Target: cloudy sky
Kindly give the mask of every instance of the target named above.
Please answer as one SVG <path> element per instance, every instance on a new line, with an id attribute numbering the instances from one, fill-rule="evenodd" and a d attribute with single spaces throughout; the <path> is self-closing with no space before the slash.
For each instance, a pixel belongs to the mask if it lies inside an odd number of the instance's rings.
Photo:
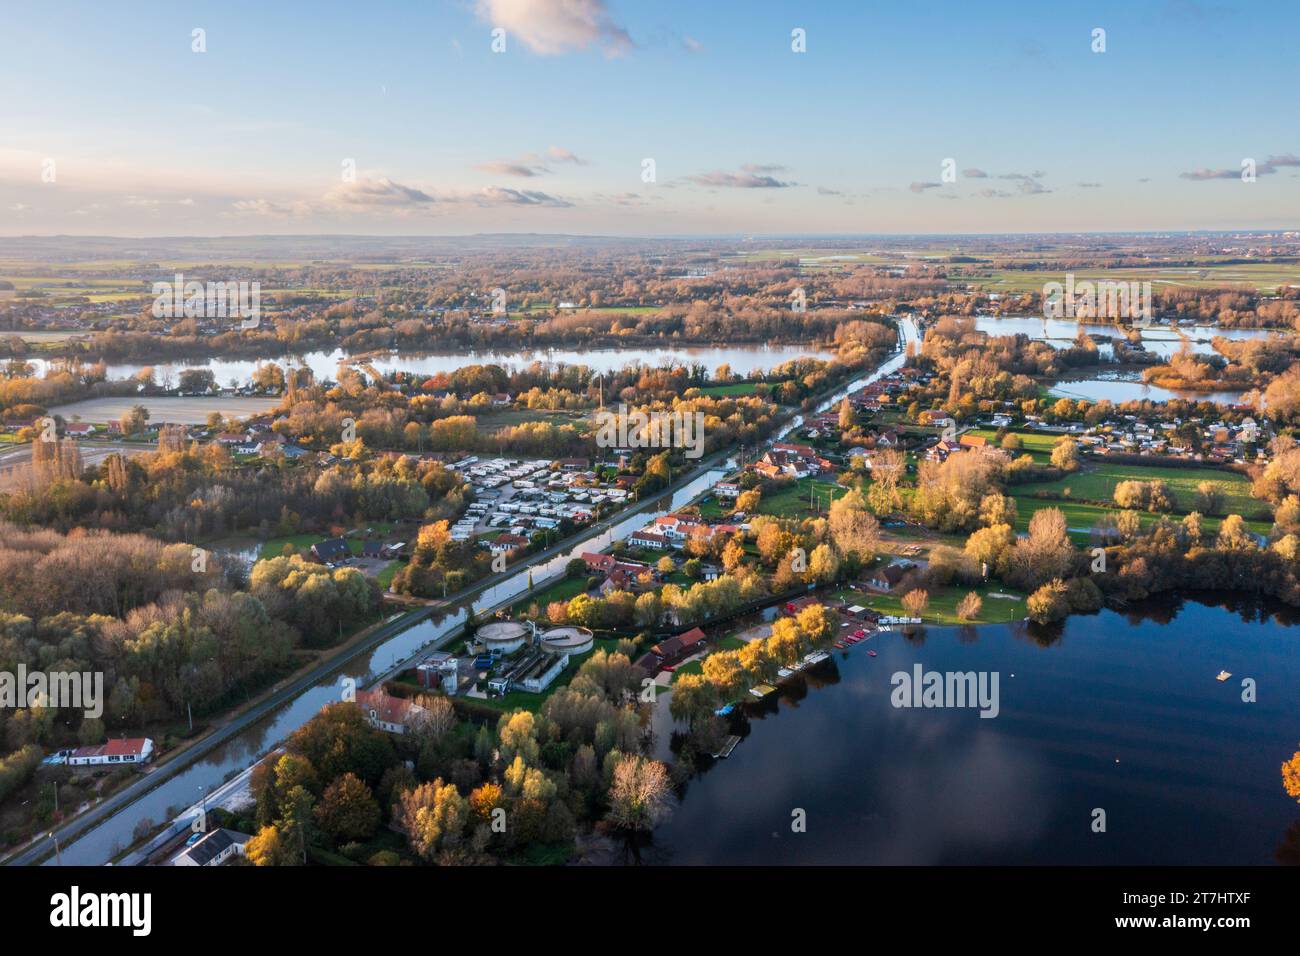
<path id="1" fill-rule="evenodd" d="M 1290 0 L 1048 3 L 947 0 L 908 4 L 573 0 L 445 0 L 441 2 L 74 2 L 8 0 L 0 37 L 0 234 L 212 235 L 297 233 L 438 234 L 508 231 L 624 235 L 1234 229 L 1300 226 L 1300 61 L 1295 52 L 1300 6 Z M 1241 181 L 1245 160 L 1253 160 L 1254 182 Z"/>

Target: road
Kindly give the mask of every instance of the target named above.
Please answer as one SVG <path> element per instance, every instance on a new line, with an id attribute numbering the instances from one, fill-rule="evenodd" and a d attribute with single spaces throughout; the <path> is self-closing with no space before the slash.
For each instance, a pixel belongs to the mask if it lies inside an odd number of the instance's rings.
<path id="1" fill-rule="evenodd" d="M 55 853 L 56 839 L 61 846 L 117 812 L 235 736 L 331 674 L 431 614 L 434 608 L 422 607 L 395 617 L 359 642 L 326 659 L 227 722 L 171 760 L 167 760 L 119 792 L 24 847 L 5 860 L 5 865 L 31 865 Z M 598 536 L 612 526 L 659 504 L 729 458 L 736 449 L 727 447 L 701 460 L 664 490 L 583 528 L 581 533 L 543 550 L 529 555 L 512 566 L 448 598 L 446 607 L 463 606 L 485 591 L 574 548 L 577 541 Z M 899 368 L 904 362 L 903 348 L 867 377 L 855 380 L 823 400 L 819 407 L 829 407 L 844 395 Z M 909 319 L 901 323 L 901 346 L 916 341 L 915 323 Z M 805 416 L 795 415 L 777 435 L 786 435 L 803 421 Z M 519 597 L 513 593 L 489 608 L 476 608 L 479 613 L 511 604 Z"/>

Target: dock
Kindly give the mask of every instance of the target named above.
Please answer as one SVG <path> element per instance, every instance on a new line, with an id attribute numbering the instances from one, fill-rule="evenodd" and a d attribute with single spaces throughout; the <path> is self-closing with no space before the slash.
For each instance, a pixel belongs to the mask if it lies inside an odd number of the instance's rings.
<path id="1" fill-rule="evenodd" d="M 713 758 L 726 758 L 732 753 L 741 740 L 739 736 L 733 735 L 729 735 L 724 742 L 719 751 L 713 754 Z"/>

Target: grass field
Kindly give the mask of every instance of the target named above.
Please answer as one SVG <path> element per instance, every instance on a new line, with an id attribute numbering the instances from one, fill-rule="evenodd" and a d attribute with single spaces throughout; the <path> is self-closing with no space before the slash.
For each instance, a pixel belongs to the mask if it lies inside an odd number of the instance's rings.
<path id="1" fill-rule="evenodd" d="M 1089 529 L 1095 526 L 1107 515 L 1115 515 L 1120 510 L 1114 507 L 1104 507 L 1076 501 L 1041 499 L 1016 495 L 1017 513 L 1016 532 L 1025 532 L 1034 513 L 1044 508 L 1056 507 L 1064 514 L 1071 538 L 1078 546 L 1090 543 Z M 1216 535 L 1223 519 L 1204 517 L 1202 521 L 1202 532 Z M 1265 535 L 1271 528 L 1270 522 L 1265 521 L 1247 520 L 1246 524 L 1252 531 Z M 1147 512 L 1139 512 L 1141 527 L 1147 528 L 1158 519 L 1158 515 Z M 1180 515 L 1170 515 L 1173 521 L 1182 520 Z"/>
<path id="2" fill-rule="evenodd" d="M 710 386 L 699 389 L 703 394 L 716 397 L 750 395 L 754 393 L 758 383 L 738 383 L 734 384 Z"/>
<path id="3" fill-rule="evenodd" d="M 810 500 L 814 505 L 820 500 L 820 513 L 825 514 L 831 502 L 847 493 L 847 489 L 833 482 L 812 478 L 803 478 L 793 483 L 788 487 L 772 495 L 764 495 L 760 501 L 759 513 L 783 517 L 808 517 L 818 513 L 817 507 L 810 507 Z"/>
<path id="4" fill-rule="evenodd" d="M 1149 481 L 1162 480 L 1168 485 L 1176 500 L 1175 512 L 1184 514 L 1195 509 L 1196 488 L 1199 483 L 1207 481 L 1218 485 L 1225 497 L 1225 514 L 1238 514 L 1245 517 L 1265 509 L 1264 504 L 1251 496 L 1250 482 L 1244 475 L 1210 468 L 1171 468 L 1114 463 L 1103 459 L 1091 459 L 1080 471 L 1056 481 L 1016 486 L 1013 490 L 1019 496 L 1045 491 L 1064 495 L 1068 488 L 1068 497 L 1111 502 L 1116 485 L 1127 480 Z"/>
<path id="5" fill-rule="evenodd" d="M 982 585 L 975 587 L 949 587 L 929 590 L 929 606 L 921 616 L 924 623 L 940 625 L 955 625 L 972 623 L 985 624 L 1022 620 L 1027 612 L 1024 597 L 1017 594 L 1017 600 L 990 598 L 989 593 L 1013 593 L 1002 587 Z M 883 595 L 846 588 L 835 595 L 841 599 L 870 608 L 884 615 L 905 616 L 900 595 Z M 974 621 L 964 621 L 957 617 L 956 606 L 972 589 L 984 599 L 980 614 Z"/>
<path id="6" fill-rule="evenodd" d="M 1020 451 L 1008 452 L 1016 456 L 1028 453 L 1037 461 L 1044 463 L 1050 461 L 1051 450 L 1061 435 L 1055 434 L 1031 431 L 1012 430 L 1011 431 L 1019 437 L 1022 443 Z M 996 431 L 992 429 L 973 429 L 966 433 L 987 438 L 991 444 L 997 445 L 996 438 Z"/>
<path id="7" fill-rule="evenodd" d="M 526 610 L 530 604 L 536 601 L 543 611 L 550 602 L 559 601 L 567 601 L 586 590 L 587 575 L 576 577 L 567 577 L 525 593 L 511 608 L 512 615 Z"/>

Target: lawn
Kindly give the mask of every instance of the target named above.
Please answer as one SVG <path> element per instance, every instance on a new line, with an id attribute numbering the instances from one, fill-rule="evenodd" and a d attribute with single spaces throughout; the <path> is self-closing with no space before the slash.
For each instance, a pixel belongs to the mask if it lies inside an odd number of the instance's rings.
<path id="1" fill-rule="evenodd" d="M 1053 447 L 1061 435 L 1057 434 L 1029 431 L 1009 430 L 1021 439 L 1022 445 L 1021 450 L 1009 453 L 1017 456 L 1028 452 L 1036 461 L 1047 463 L 1050 459 L 1050 455 Z M 999 447 L 996 438 L 996 430 L 990 429 L 973 429 L 965 434 L 988 438 L 991 445 Z"/>
<path id="2" fill-rule="evenodd" d="M 1071 540 L 1077 545 L 1088 545 L 1091 540 L 1089 532 L 1105 515 L 1117 515 L 1120 509 L 1113 507 L 1105 507 L 1077 501 L 1033 498 L 1021 494 L 1019 489 L 1014 489 L 1017 508 L 1016 531 L 1026 532 L 1032 515 L 1043 508 L 1055 507 L 1061 510 L 1065 517 Z M 1202 533 L 1216 534 L 1223 520 L 1219 518 L 1202 517 Z M 1267 534 L 1271 527 L 1271 522 L 1247 520 L 1246 525 L 1256 533 Z M 1157 520 L 1158 515 L 1147 512 L 1139 512 L 1140 525 L 1146 529 Z M 1180 521 L 1182 516 L 1171 514 L 1171 520 Z"/>
<path id="3" fill-rule="evenodd" d="M 929 603 L 925 612 L 921 615 L 923 622 L 938 625 L 982 624 L 999 623 L 1023 619 L 1026 614 L 1026 602 L 1019 594 L 1016 600 L 989 598 L 989 593 L 1017 593 L 999 585 L 981 585 L 974 587 L 953 586 L 930 590 Z M 870 592 L 846 589 L 835 595 L 846 601 L 867 607 L 884 615 L 907 616 L 899 595 L 874 594 Z M 980 615 L 973 621 L 964 621 L 956 616 L 956 604 L 972 590 L 984 598 Z"/>
<path id="4" fill-rule="evenodd" d="M 1170 468 L 1116 463 L 1102 459 L 1089 459 L 1081 470 L 1060 480 L 1015 486 L 1013 490 L 1017 495 L 1044 492 L 1064 495 L 1068 488 L 1068 497 L 1109 502 L 1113 500 L 1114 489 L 1119 482 L 1127 480 L 1151 481 L 1162 480 L 1167 484 L 1175 497 L 1175 511 L 1183 515 L 1195 509 L 1196 488 L 1201 481 L 1216 483 L 1225 495 L 1224 513 L 1248 517 L 1265 510 L 1263 503 L 1252 497 L 1250 480 L 1238 473 L 1208 468 Z"/>
<path id="5" fill-rule="evenodd" d="M 708 386 L 700 389 L 703 394 L 716 397 L 723 396 L 740 396 L 753 394 L 758 383 L 737 383 L 735 384 Z"/>
<path id="6" fill-rule="evenodd" d="M 762 496 L 758 513 L 790 518 L 805 517 L 819 513 L 825 514 L 831 501 L 846 494 L 847 490 L 834 482 L 805 477 L 796 481 L 776 493 Z M 820 513 L 816 507 L 810 506 L 810 501 L 814 504 L 820 501 Z"/>
<path id="7" fill-rule="evenodd" d="M 395 560 L 389 563 L 376 577 L 376 581 L 384 591 L 389 590 L 394 577 L 403 564 L 402 561 Z"/>
<path id="8" fill-rule="evenodd" d="M 549 603 L 557 601 L 567 601 L 586 590 L 587 574 L 576 577 L 566 577 L 552 583 L 546 584 L 539 590 L 535 589 L 525 593 L 511 608 L 511 614 L 520 613 L 535 601 L 544 610 Z"/>

